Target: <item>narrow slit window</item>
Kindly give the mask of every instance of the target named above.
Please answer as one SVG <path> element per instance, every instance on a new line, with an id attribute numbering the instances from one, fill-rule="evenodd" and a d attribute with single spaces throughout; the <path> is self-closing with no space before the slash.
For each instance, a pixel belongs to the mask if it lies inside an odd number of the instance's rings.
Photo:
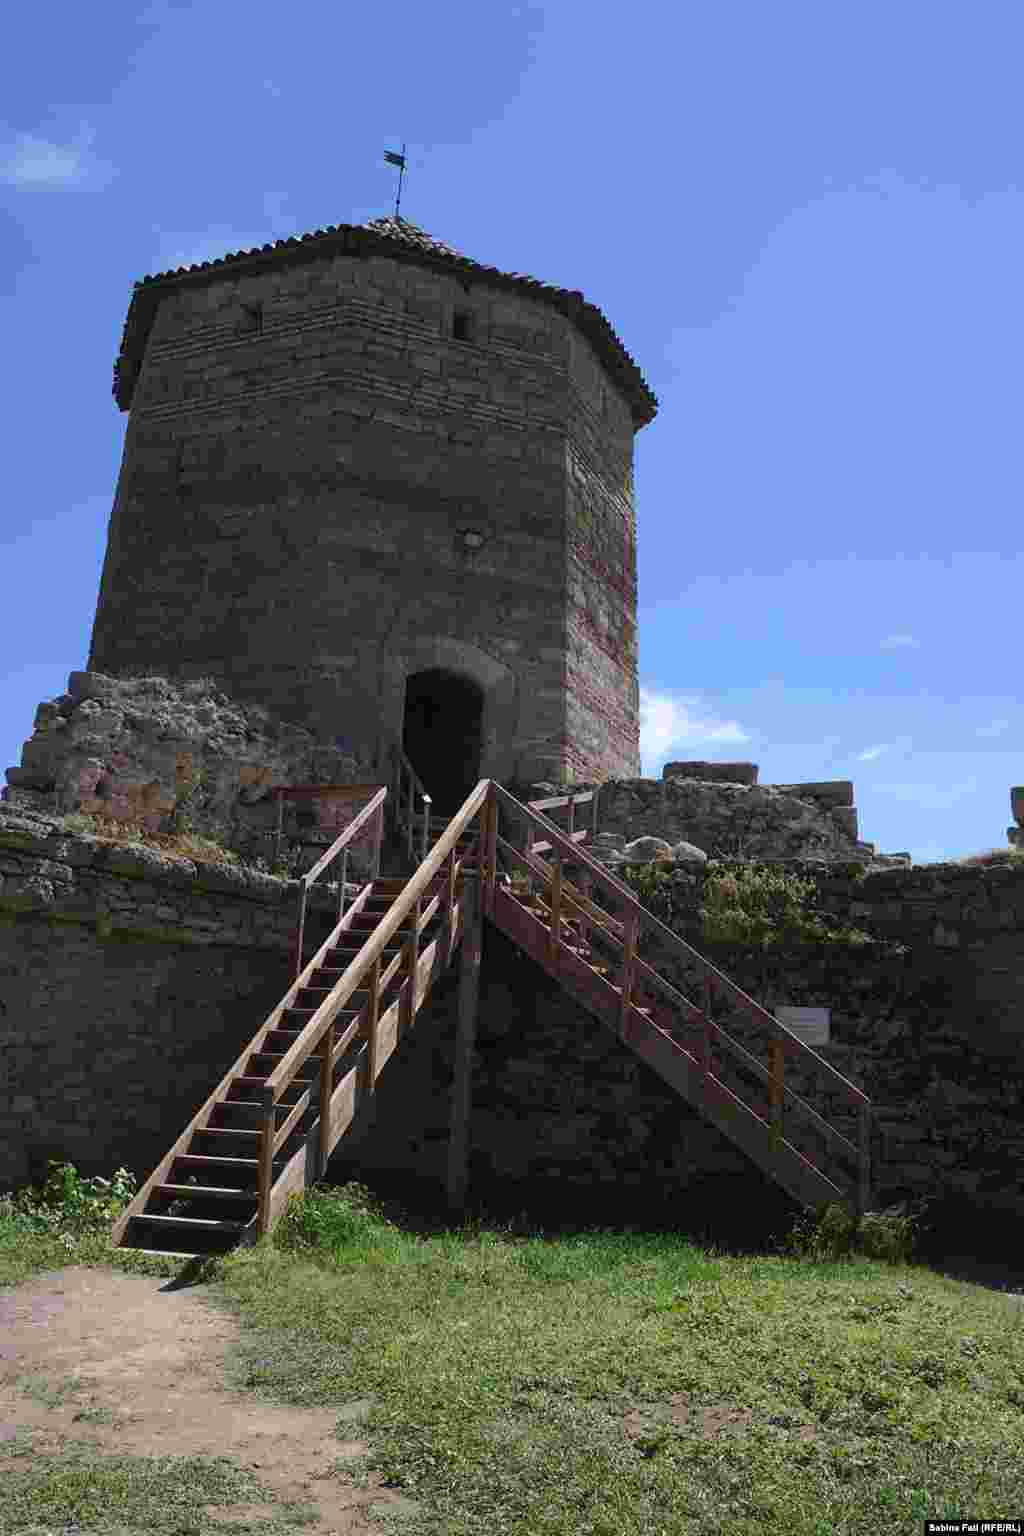
<path id="1" fill-rule="evenodd" d="M 468 310 L 456 309 L 453 314 L 452 334 L 454 339 L 462 341 L 471 341 L 473 337 L 473 317 Z"/>
<path id="2" fill-rule="evenodd" d="M 242 305 L 242 318 L 240 329 L 246 334 L 261 334 L 263 327 L 263 304 Z"/>

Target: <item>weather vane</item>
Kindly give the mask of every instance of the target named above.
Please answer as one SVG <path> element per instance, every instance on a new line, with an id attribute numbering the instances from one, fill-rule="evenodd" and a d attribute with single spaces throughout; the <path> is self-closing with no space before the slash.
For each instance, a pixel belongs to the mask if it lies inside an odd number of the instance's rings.
<path id="1" fill-rule="evenodd" d="M 399 176 L 395 207 L 395 218 L 399 218 L 399 211 L 403 177 L 406 164 L 406 146 L 403 141 L 402 153 L 385 152 L 385 160 L 389 163 L 399 167 Z"/>

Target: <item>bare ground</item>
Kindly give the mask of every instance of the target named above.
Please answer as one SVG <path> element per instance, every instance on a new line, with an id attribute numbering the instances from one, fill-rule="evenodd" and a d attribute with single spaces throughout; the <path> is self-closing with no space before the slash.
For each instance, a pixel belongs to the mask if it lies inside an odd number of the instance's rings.
<path id="1" fill-rule="evenodd" d="M 204 1300 L 201 1288 L 173 1289 L 166 1279 L 104 1270 L 75 1267 L 40 1275 L 0 1295 L 0 1441 L 23 1432 L 41 1452 L 56 1451 L 69 1438 L 115 1456 L 223 1456 L 250 1470 L 275 1499 L 305 1503 L 317 1509 L 318 1519 L 302 1528 L 313 1536 L 357 1536 L 382 1530 L 373 1517 L 387 1508 L 398 1514 L 412 1504 L 368 1472 L 356 1479 L 345 1463 L 354 1464 L 370 1450 L 363 1440 L 344 1438 L 346 1424 L 357 1424 L 365 1406 L 360 1401 L 325 1409 L 276 1405 L 225 1385 L 225 1358 L 241 1332 L 231 1315 Z M 271 1518 L 273 1505 L 211 1506 L 208 1516 L 219 1521 Z"/>

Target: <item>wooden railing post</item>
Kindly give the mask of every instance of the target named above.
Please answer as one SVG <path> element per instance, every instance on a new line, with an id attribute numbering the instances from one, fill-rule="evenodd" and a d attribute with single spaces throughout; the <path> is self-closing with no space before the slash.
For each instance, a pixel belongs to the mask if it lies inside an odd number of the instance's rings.
<path id="1" fill-rule="evenodd" d="M 532 819 L 528 815 L 526 820 L 523 847 L 524 856 L 528 860 L 532 859 L 534 840 L 534 825 Z M 534 896 L 534 879 L 528 863 L 525 872 L 525 893 L 528 901 Z"/>
<path id="2" fill-rule="evenodd" d="M 705 1099 L 709 1098 L 710 1090 L 711 1049 L 713 1013 L 713 990 L 710 973 L 705 972 L 703 980 L 704 1005 L 701 1024 L 700 1057 L 703 1079 L 702 1086 Z"/>
<path id="3" fill-rule="evenodd" d="M 295 976 L 296 980 L 302 973 L 303 967 L 302 960 L 304 944 L 304 931 L 308 890 L 305 879 L 301 880 L 299 915 L 296 943 L 296 967 Z"/>
<path id="4" fill-rule="evenodd" d="M 338 919 L 339 923 L 344 916 L 346 896 L 348 850 L 346 846 L 342 852 L 341 871 L 339 885 L 339 898 Z"/>
<path id="5" fill-rule="evenodd" d="M 870 1101 L 860 1104 L 858 1111 L 858 1177 L 857 1213 L 860 1218 L 870 1209 L 871 1199 L 871 1144 L 872 1108 Z"/>
<path id="6" fill-rule="evenodd" d="M 455 907 L 457 891 L 456 862 L 456 850 L 453 849 L 446 860 L 443 877 L 445 888 L 444 937 L 446 965 L 450 963 L 455 944 Z"/>
<path id="7" fill-rule="evenodd" d="M 377 814 L 375 829 L 372 871 L 372 879 L 379 879 L 384 825 L 384 803 L 382 803 Z"/>
<path id="8" fill-rule="evenodd" d="M 636 953 L 640 919 L 639 914 L 636 910 L 628 910 L 624 917 L 623 964 L 621 980 L 621 994 L 619 1032 L 621 1038 L 626 1038 L 634 977 Z"/>
<path id="9" fill-rule="evenodd" d="M 367 982 L 369 993 L 367 1012 L 367 1092 L 374 1093 L 376 1080 L 379 1038 L 379 1001 L 381 966 L 381 957 L 377 956 L 371 966 Z"/>
<path id="10" fill-rule="evenodd" d="M 464 1207 L 467 1181 L 473 1057 L 475 1044 L 482 942 L 482 881 L 479 877 L 465 881 L 463 889 L 465 924 L 461 955 L 458 1000 L 458 1016 L 454 1066 L 447 1179 L 447 1191 L 450 1208 L 457 1215 Z"/>
<path id="11" fill-rule="evenodd" d="M 498 811 L 497 801 L 492 790 L 488 795 L 484 812 L 483 828 L 484 832 L 483 845 L 483 856 L 481 872 L 482 889 L 481 893 L 483 914 L 489 915 L 493 907 L 494 888 L 496 879 L 496 854 Z"/>
<path id="12" fill-rule="evenodd" d="M 320 1140 L 319 1177 L 324 1178 L 330 1154 L 330 1135 L 331 1101 L 333 1085 L 333 1061 L 335 1041 L 335 1024 L 332 1020 L 325 1033 L 320 1058 L 319 1105 Z"/>
<path id="13" fill-rule="evenodd" d="M 592 924 L 588 911 L 584 908 L 580 911 L 579 922 L 581 941 L 584 946 L 589 946 Z M 577 882 L 581 893 L 585 901 L 591 901 L 592 883 L 589 873 L 585 872 Z"/>
<path id="14" fill-rule="evenodd" d="M 262 1124 L 258 1157 L 258 1206 L 257 1229 L 260 1236 L 266 1235 L 270 1229 L 270 1199 L 272 1183 L 273 1151 L 276 1128 L 275 1102 L 272 1090 L 265 1089 L 263 1095 L 263 1105 Z"/>
<path id="15" fill-rule="evenodd" d="M 399 1012 L 399 1038 L 404 1037 L 411 1025 L 416 1011 L 416 992 L 418 961 L 418 933 L 414 930 L 403 945 L 403 970 L 407 979 L 407 984 L 403 991 Z M 415 918 L 415 912 L 409 915 Z"/>
<path id="16" fill-rule="evenodd" d="M 771 1141 L 772 1148 L 777 1151 L 781 1143 L 783 1130 L 785 1046 L 782 1038 L 774 1037 L 769 1042 Z"/>
<path id="17" fill-rule="evenodd" d="M 553 968 L 557 968 L 560 937 L 563 868 L 561 849 L 552 849 L 551 859 L 552 869 L 550 915 L 550 928 L 548 944 L 548 955 L 549 965 Z"/>
<path id="18" fill-rule="evenodd" d="M 429 833 L 430 811 L 432 803 L 432 797 L 428 794 L 422 794 L 424 819 L 423 832 L 421 843 L 421 862 L 426 859 L 429 843 Z"/>
<path id="19" fill-rule="evenodd" d="M 567 826 L 568 836 L 572 838 L 574 830 L 575 795 L 571 792 L 568 799 L 567 818 Z"/>

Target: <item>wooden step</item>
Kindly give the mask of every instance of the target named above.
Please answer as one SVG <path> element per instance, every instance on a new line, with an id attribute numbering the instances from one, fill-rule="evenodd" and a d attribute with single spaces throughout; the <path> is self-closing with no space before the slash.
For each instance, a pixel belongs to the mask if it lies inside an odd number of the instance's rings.
<path id="1" fill-rule="evenodd" d="M 178 1198 L 213 1198 L 253 1202 L 257 1197 L 257 1191 L 221 1186 L 207 1186 L 171 1183 L 153 1185 L 152 1193 Z"/>
<path id="2" fill-rule="evenodd" d="M 270 1073 L 262 1076 L 246 1075 L 237 1077 L 233 1080 L 232 1087 L 243 1089 L 247 1092 L 261 1091 L 265 1086 Z M 304 1078 L 299 1080 L 310 1086 L 315 1083 L 315 1079 Z M 237 1101 L 226 1099 L 221 1103 L 230 1104 Z M 275 1061 L 280 1061 L 284 1057 L 276 1057 Z M 310 1060 L 316 1061 L 317 1057 L 311 1057 Z"/>
<path id="3" fill-rule="evenodd" d="M 175 1156 L 175 1162 L 197 1167 L 201 1166 L 228 1171 L 232 1169 L 258 1169 L 258 1159 L 215 1155 L 211 1154 L 180 1153 Z M 274 1158 L 275 1163 L 284 1163 L 284 1158 L 279 1154 Z M 202 1130 L 198 1129 L 194 1134 L 203 1134 Z"/>
<path id="4" fill-rule="evenodd" d="M 193 1136 L 211 1136 L 225 1138 L 225 1145 L 232 1139 L 238 1140 L 243 1138 L 251 1139 L 260 1135 L 260 1131 L 252 1130 L 233 1129 L 208 1126 L 194 1129 Z"/>
<path id="5" fill-rule="evenodd" d="M 135 1221 L 182 1228 L 196 1228 L 238 1232 L 244 1231 L 247 1223 L 240 1221 L 190 1217 L 171 1216 L 141 1212 L 131 1218 Z"/>

